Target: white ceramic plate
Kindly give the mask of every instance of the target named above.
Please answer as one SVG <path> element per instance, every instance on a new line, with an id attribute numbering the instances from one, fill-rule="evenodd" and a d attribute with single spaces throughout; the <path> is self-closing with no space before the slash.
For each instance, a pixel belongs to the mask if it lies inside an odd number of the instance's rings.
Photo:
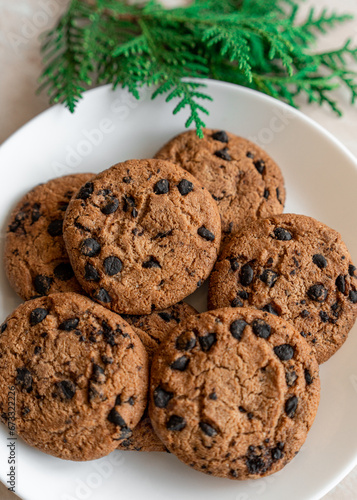
<path id="1" fill-rule="evenodd" d="M 115 452 L 99 461 L 80 463 L 62 461 L 31 448 L 18 439 L 16 445 L 17 468 L 16 491 L 25 500 L 143 499 L 168 500 L 250 500 L 263 498 L 267 500 L 318 500 L 343 478 L 357 464 L 357 438 L 356 425 L 357 403 L 357 330 L 355 326 L 343 348 L 321 369 L 322 397 L 316 420 L 305 444 L 296 458 L 283 471 L 265 479 L 244 482 L 230 481 L 200 474 L 179 462 L 174 456 L 164 453 Z M 3 236 L 10 211 L 23 194 L 36 184 L 57 176 L 75 172 L 100 171 L 121 160 L 151 157 L 164 142 L 183 130 L 183 114 L 173 117 L 171 113 L 173 107 L 162 100 L 151 101 L 148 94 L 138 103 L 122 90 L 112 92 L 107 86 L 87 92 L 74 116 L 59 105 L 46 111 L 12 136 L 0 149 L 0 228 Z M 357 258 L 356 204 L 357 194 L 357 163 L 353 156 L 327 132 L 302 114 L 279 102 L 256 92 L 225 83 L 207 81 L 208 89 L 215 101 L 210 105 L 211 115 L 207 120 L 208 127 L 225 129 L 256 141 L 274 157 L 283 170 L 287 188 L 287 202 L 285 211 L 311 215 L 341 232 L 355 262 Z M 20 301 L 11 290 L 1 268 L 0 322 Z M 7 481 L 8 432 L 6 426 L 0 425 L 0 480 Z M 204 293 L 199 291 L 192 303 L 204 310 Z"/>

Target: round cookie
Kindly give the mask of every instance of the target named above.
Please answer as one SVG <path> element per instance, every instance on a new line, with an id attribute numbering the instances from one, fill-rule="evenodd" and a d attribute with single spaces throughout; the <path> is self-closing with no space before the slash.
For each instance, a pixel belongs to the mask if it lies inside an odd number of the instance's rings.
<path id="1" fill-rule="evenodd" d="M 9 387 L 13 386 L 16 393 L 16 432 L 29 444 L 47 453 L 63 459 L 80 461 L 96 459 L 106 455 L 115 449 L 120 442 L 130 437 L 132 430 L 141 418 L 146 407 L 148 380 L 148 358 L 144 347 L 132 329 L 121 317 L 81 295 L 73 293 L 62 293 L 38 298 L 20 305 L 7 319 L 1 327 L 0 344 L 0 414 L 3 421 L 7 421 Z"/>
<path id="2" fill-rule="evenodd" d="M 234 233 L 251 218 L 265 217 L 283 212 L 285 198 L 284 180 L 279 168 L 269 155 L 258 146 L 246 139 L 224 131 L 204 129 L 204 139 L 199 139 L 194 130 L 185 132 L 175 137 L 159 150 L 155 157 L 169 160 L 184 168 L 197 178 L 209 191 L 218 204 L 222 223 L 222 231 L 227 234 Z"/>
<path id="3" fill-rule="evenodd" d="M 176 303 L 196 290 L 208 276 L 215 262 L 220 244 L 220 218 L 216 204 L 205 188 L 192 176 L 181 168 L 163 160 L 132 160 L 116 165 L 98 175 L 70 201 L 64 223 L 64 238 L 71 262 L 77 279 L 90 296 L 107 307 L 121 314 L 148 314 L 155 310 L 161 310 Z"/>
<path id="4" fill-rule="evenodd" d="M 304 442 L 316 414 L 319 400 L 320 386 L 317 362 L 309 345 L 289 323 L 268 313 L 248 308 L 226 308 L 190 317 L 177 327 L 157 351 L 151 369 L 149 412 L 153 427 L 169 450 L 185 463 L 202 472 L 232 479 L 250 479 L 262 477 L 276 472 L 285 466 L 296 454 Z"/>
<path id="5" fill-rule="evenodd" d="M 7 276 L 13 289 L 25 300 L 51 293 L 72 291 L 81 293 L 81 288 L 74 275 L 65 247 L 62 235 L 62 225 L 65 212 L 72 195 L 86 182 L 92 178 L 93 174 L 75 174 L 54 179 L 44 184 L 38 185 L 24 196 L 13 211 L 6 235 L 4 261 Z"/>
<path id="6" fill-rule="evenodd" d="M 311 344 L 319 363 L 326 361 L 342 346 L 357 317 L 357 274 L 348 251 L 339 233 L 310 217 L 292 214 L 284 214 L 253 222 L 233 237 L 223 250 L 217 262 L 210 278 L 208 303 L 210 308 L 250 306 L 265 310 L 281 317 L 292 323 L 301 334 Z"/>
<path id="7" fill-rule="evenodd" d="M 197 314 L 197 311 L 191 306 L 183 302 L 181 302 L 162 311 L 153 313 L 146 316 L 132 316 L 126 315 L 122 317 L 133 327 L 146 349 L 148 353 L 150 361 L 161 342 L 167 337 L 171 330 L 191 315 Z M 119 444 L 118 449 L 125 450 L 148 451 L 156 451 L 165 452 L 166 448 L 153 430 L 148 414 L 146 411 L 143 417 L 137 426 L 133 430 L 132 436 Z"/>

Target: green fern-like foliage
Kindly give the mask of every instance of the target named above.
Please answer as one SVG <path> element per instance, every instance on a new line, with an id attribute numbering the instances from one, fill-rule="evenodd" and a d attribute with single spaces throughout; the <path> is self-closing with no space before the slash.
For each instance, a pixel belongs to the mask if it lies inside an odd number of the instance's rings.
<path id="1" fill-rule="evenodd" d="M 139 100 L 142 86 L 152 87 L 152 99 L 165 94 L 167 103 L 175 99 L 174 115 L 183 109 L 190 110 L 186 126 L 196 125 L 198 135 L 202 135 L 204 116 L 209 111 L 204 104 L 212 98 L 204 92 L 204 78 L 208 77 L 239 84 L 261 91 L 296 106 L 298 95 L 305 95 L 309 102 L 329 105 L 334 112 L 341 114 L 337 103 L 332 96 L 333 91 L 343 84 L 350 90 L 352 103 L 357 99 L 357 77 L 349 68 L 350 61 L 357 60 L 357 49 L 350 40 L 336 50 L 323 53 L 314 52 L 313 48 L 317 38 L 335 26 L 352 18 L 348 15 L 341 15 L 325 10 L 318 14 L 312 8 L 304 22 L 296 23 L 299 3 L 292 0 L 194 0 L 188 6 L 166 10 L 155 0 L 139 4 L 128 3 L 123 0 L 72 0 L 67 11 L 52 30 L 44 35 L 42 48 L 45 65 L 40 89 L 47 89 L 51 103 L 62 102 L 73 112 L 85 89 L 96 84 L 108 83 L 126 88 Z"/>

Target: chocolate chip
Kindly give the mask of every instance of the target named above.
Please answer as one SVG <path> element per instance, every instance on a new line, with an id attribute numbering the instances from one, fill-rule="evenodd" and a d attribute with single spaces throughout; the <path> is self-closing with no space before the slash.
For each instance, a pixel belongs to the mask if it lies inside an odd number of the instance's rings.
<path id="1" fill-rule="evenodd" d="M 241 299 L 237 297 L 235 297 L 231 302 L 231 307 L 243 307 L 243 303 Z"/>
<path id="2" fill-rule="evenodd" d="M 230 258 L 230 260 L 229 258 L 230 264 L 232 271 L 234 271 L 238 270 L 239 266 L 239 265 L 238 261 L 234 258 Z"/>
<path id="3" fill-rule="evenodd" d="M 157 259 L 155 257 L 151 256 L 148 261 L 144 262 L 142 265 L 143 268 L 148 269 L 157 268 L 161 268 L 161 266 Z"/>
<path id="4" fill-rule="evenodd" d="M 32 208 L 31 217 L 31 224 L 35 223 L 36 222 L 40 219 L 41 215 L 40 210 L 41 205 L 38 203 L 34 203 Z"/>
<path id="5" fill-rule="evenodd" d="M 208 241 L 214 241 L 215 239 L 215 235 L 204 226 L 201 226 L 197 231 L 198 235 L 200 236 L 204 239 Z"/>
<path id="6" fill-rule="evenodd" d="M 314 301 L 321 302 L 322 302 L 326 299 L 328 292 L 328 291 L 323 285 L 318 283 L 318 284 L 313 285 L 308 289 L 307 294 L 310 299 Z"/>
<path id="7" fill-rule="evenodd" d="M 345 294 L 346 290 L 346 285 L 345 276 L 341 274 L 336 278 L 336 282 L 335 283 L 338 290 L 340 292 L 344 294 Z"/>
<path id="8" fill-rule="evenodd" d="M 282 241 L 288 241 L 292 239 L 292 236 L 290 232 L 283 228 L 279 227 L 278 227 L 274 229 L 274 235 L 275 239 Z"/>
<path id="9" fill-rule="evenodd" d="M 242 266 L 240 273 L 240 282 L 243 286 L 247 286 L 251 284 L 253 280 L 254 274 L 252 267 L 248 264 L 246 264 Z"/>
<path id="10" fill-rule="evenodd" d="M 85 200 L 89 198 L 93 192 L 94 188 L 94 186 L 92 182 L 88 182 L 82 186 L 79 191 L 77 197 L 77 199 L 80 199 Z"/>
<path id="11" fill-rule="evenodd" d="M 246 153 L 246 157 L 251 158 L 249 159 L 253 159 L 255 156 L 255 154 L 249 151 Z"/>
<path id="12" fill-rule="evenodd" d="M 112 299 L 108 292 L 103 288 L 100 288 L 98 292 L 96 293 L 95 298 L 101 302 L 106 303 L 110 303 Z"/>
<path id="13" fill-rule="evenodd" d="M 296 410 L 298 405 L 298 399 L 296 396 L 292 396 L 286 401 L 285 406 L 285 412 L 289 418 L 293 418 L 295 415 Z"/>
<path id="14" fill-rule="evenodd" d="M 282 458 L 283 456 L 283 454 L 281 450 L 277 447 L 275 449 L 274 447 L 271 451 L 272 460 L 276 461 Z"/>
<path id="15" fill-rule="evenodd" d="M 305 369 L 304 372 L 305 380 L 307 385 L 311 385 L 313 383 L 313 379 L 309 370 L 307 369 Z"/>
<path id="16" fill-rule="evenodd" d="M 106 377 L 104 371 L 102 367 L 94 363 L 93 366 L 93 370 L 92 377 L 94 381 L 100 384 L 104 383 L 106 381 Z"/>
<path id="17" fill-rule="evenodd" d="M 161 319 L 167 323 L 168 323 L 172 320 L 172 316 L 169 313 L 165 312 L 159 312 L 158 315 Z"/>
<path id="18" fill-rule="evenodd" d="M 166 424 L 166 428 L 171 431 L 182 431 L 186 426 L 186 422 L 184 418 L 180 416 L 176 415 L 171 415 L 169 419 Z"/>
<path id="19" fill-rule="evenodd" d="M 115 407 L 111 409 L 107 417 L 107 420 L 117 426 L 119 426 L 122 428 L 127 428 L 126 422 L 116 410 Z"/>
<path id="20" fill-rule="evenodd" d="M 166 408 L 170 400 L 173 398 L 174 394 L 171 392 L 165 390 L 161 387 L 157 387 L 154 391 L 153 396 L 155 406 L 159 408 Z"/>
<path id="21" fill-rule="evenodd" d="M 181 371 L 185 371 L 188 366 L 190 359 L 186 356 L 185 355 L 178 358 L 170 365 L 170 367 L 171 369 Z"/>
<path id="22" fill-rule="evenodd" d="M 101 249 L 101 246 L 99 242 L 92 238 L 88 238 L 88 239 L 83 240 L 81 244 L 80 250 L 83 255 L 91 257 L 98 255 Z"/>
<path id="23" fill-rule="evenodd" d="M 92 265 L 88 263 L 85 266 L 85 274 L 84 279 L 88 281 L 93 281 L 98 282 L 100 279 L 99 273 L 98 272 L 93 265 Z"/>
<path id="24" fill-rule="evenodd" d="M 300 316 L 303 318 L 305 318 L 309 316 L 310 314 L 308 310 L 305 309 L 301 311 Z"/>
<path id="25" fill-rule="evenodd" d="M 168 193 L 170 188 L 169 181 L 166 179 L 160 179 L 154 186 L 154 193 L 157 195 L 167 194 Z"/>
<path id="26" fill-rule="evenodd" d="M 60 382 L 55 383 L 57 388 L 58 388 L 60 392 L 60 396 L 64 399 L 71 400 L 74 396 L 76 392 L 76 387 L 72 381 L 68 380 L 64 380 Z"/>
<path id="27" fill-rule="evenodd" d="M 121 427 L 121 432 L 119 438 L 120 439 L 127 439 L 131 437 L 132 435 L 132 431 L 127 425 Z"/>
<path id="28" fill-rule="evenodd" d="M 257 160 L 253 162 L 253 163 L 255 167 L 260 174 L 264 174 L 263 173 L 265 169 L 265 162 L 262 160 Z"/>
<path id="29" fill-rule="evenodd" d="M 279 316 L 279 313 L 270 302 L 269 304 L 265 305 L 261 310 L 277 316 Z"/>
<path id="30" fill-rule="evenodd" d="M 121 395 L 122 394 L 120 394 L 116 396 L 115 405 L 116 406 L 120 406 L 122 404 Z"/>
<path id="31" fill-rule="evenodd" d="M 16 232 L 18 228 L 24 229 L 23 226 L 24 223 L 26 218 L 26 213 L 23 211 L 21 211 L 17 213 L 14 220 L 9 226 L 9 231 L 12 232 Z"/>
<path id="32" fill-rule="evenodd" d="M 73 278 L 74 276 L 74 272 L 70 263 L 68 262 L 63 262 L 65 263 L 61 263 L 54 268 L 54 273 L 55 277 L 61 281 L 67 281 Z"/>
<path id="33" fill-rule="evenodd" d="M 255 475 L 260 473 L 265 467 L 265 463 L 263 459 L 261 457 L 257 456 L 252 456 L 254 457 L 247 458 L 246 461 L 247 468 L 250 474 Z"/>
<path id="34" fill-rule="evenodd" d="M 76 329 L 79 323 L 79 318 L 75 318 L 70 318 L 64 321 L 60 324 L 58 328 L 61 330 L 66 331 L 72 331 Z"/>
<path id="35" fill-rule="evenodd" d="M 177 350 L 184 351 L 189 351 L 193 349 L 195 347 L 196 343 L 196 338 L 193 336 L 189 336 L 189 332 L 184 332 L 178 337 L 177 337 L 175 345 Z"/>
<path id="36" fill-rule="evenodd" d="M 281 205 L 282 203 L 282 201 L 280 197 L 280 191 L 278 187 L 276 189 L 276 195 L 278 200 Z"/>
<path id="37" fill-rule="evenodd" d="M 325 323 L 329 321 L 329 315 L 324 311 L 320 311 L 320 313 L 319 313 L 321 321 Z"/>
<path id="38" fill-rule="evenodd" d="M 4 333 L 7 328 L 7 324 L 6 322 L 2 324 L 0 328 L 0 334 Z"/>
<path id="39" fill-rule="evenodd" d="M 239 291 L 237 295 L 244 300 L 248 300 L 249 298 L 249 293 L 244 290 L 240 290 L 242 291 Z"/>
<path id="40" fill-rule="evenodd" d="M 351 290 L 350 289 L 349 296 L 349 300 L 354 304 L 356 304 L 357 302 L 357 291 Z"/>
<path id="41" fill-rule="evenodd" d="M 126 212 L 131 208 L 131 209 L 136 206 L 135 199 L 131 196 L 124 196 L 123 211 Z"/>
<path id="42" fill-rule="evenodd" d="M 216 392 L 211 392 L 213 393 L 210 393 L 208 397 L 209 397 L 210 400 L 217 400 L 217 396 Z"/>
<path id="43" fill-rule="evenodd" d="M 327 261 L 325 257 L 323 255 L 319 254 L 315 254 L 312 259 L 313 263 L 321 269 L 323 269 L 327 267 Z"/>
<path id="44" fill-rule="evenodd" d="M 122 269 L 122 262 L 118 257 L 114 256 L 109 256 L 111 257 L 108 257 L 104 260 L 103 265 L 105 272 L 108 276 L 113 276 L 119 273 Z"/>
<path id="45" fill-rule="evenodd" d="M 18 368 L 16 369 L 17 373 L 15 381 L 16 384 L 20 384 L 22 389 L 28 393 L 29 393 L 33 390 L 32 383 L 33 381 L 32 376 L 29 370 L 24 367 L 22 368 Z"/>
<path id="46" fill-rule="evenodd" d="M 127 177 L 123 177 L 123 182 L 127 184 L 129 184 L 132 180 L 133 179 L 129 176 L 125 176 Z"/>
<path id="47" fill-rule="evenodd" d="M 233 337 L 238 340 L 241 340 L 244 330 L 247 325 L 247 324 L 244 320 L 238 319 L 232 322 L 230 326 L 230 331 Z"/>
<path id="48" fill-rule="evenodd" d="M 220 150 L 218 150 L 213 154 L 216 156 L 226 161 L 231 161 L 232 159 L 228 151 L 228 148 L 226 147 Z"/>
<path id="49" fill-rule="evenodd" d="M 229 139 L 227 134 L 225 131 L 221 130 L 221 131 L 214 132 L 211 137 L 215 140 L 220 142 L 227 143 L 229 142 Z"/>
<path id="50" fill-rule="evenodd" d="M 272 332 L 271 333 L 271 328 L 269 324 L 260 319 L 255 319 L 252 324 L 253 333 L 258 337 L 262 338 L 267 339 L 269 338 Z"/>
<path id="51" fill-rule="evenodd" d="M 34 287 L 37 293 L 41 295 L 45 295 L 49 292 L 53 279 L 47 276 L 43 275 L 37 275 L 34 280 Z"/>
<path id="52" fill-rule="evenodd" d="M 40 346 L 36 346 L 34 350 L 34 355 L 38 355 L 41 351 L 42 350 Z"/>
<path id="53" fill-rule="evenodd" d="M 179 182 L 178 187 L 178 189 L 181 195 L 185 196 L 190 193 L 193 189 L 193 183 L 185 179 L 183 179 Z"/>
<path id="54" fill-rule="evenodd" d="M 270 194 L 270 193 L 269 189 L 265 189 L 264 192 L 263 196 L 264 196 L 265 199 L 268 199 Z"/>
<path id="55" fill-rule="evenodd" d="M 63 221 L 62 219 L 58 219 L 50 222 L 47 229 L 48 234 L 53 237 L 62 235 L 63 231 Z"/>
<path id="56" fill-rule="evenodd" d="M 270 269 L 265 269 L 261 275 L 260 276 L 260 280 L 265 283 L 268 287 L 272 288 L 275 284 L 279 276 L 277 273 Z"/>
<path id="57" fill-rule="evenodd" d="M 33 326 L 34 326 L 40 323 L 46 318 L 49 313 L 50 312 L 46 309 L 42 308 L 36 308 L 31 312 L 30 317 L 30 325 Z"/>
<path id="58" fill-rule="evenodd" d="M 294 347 L 288 344 L 282 344 L 274 347 L 274 351 L 280 360 L 285 361 L 292 359 L 294 355 Z"/>
<path id="59" fill-rule="evenodd" d="M 119 206 L 119 202 L 117 198 L 113 197 L 111 197 L 107 203 L 106 205 L 101 208 L 101 212 L 106 215 L 112 214 L 113 213 L 117 210 Z"/>
<path id="60" fill-rule="evenodd" d="M 349 275 L 352 277 L 356 276 L 355 275 L 356 267 L 354 265 L 350 264 L 349 267 Z"/>
<path id="61" fill-rule="evenodd" d="M 204 352 L 208 352 L 211 348 L 216 342 L 216 334 L 214 333 L 209 333 L 204 336 L 198 338 L 201 348 Z"/>
<path id="62" fill-rule="evenodd" d="M 199 426 L 200 428 L 207 436 L 212 437 L 216 436 L 218 433 L 216 429 L 209 424 L 205 422 L 199 422 Z"/>

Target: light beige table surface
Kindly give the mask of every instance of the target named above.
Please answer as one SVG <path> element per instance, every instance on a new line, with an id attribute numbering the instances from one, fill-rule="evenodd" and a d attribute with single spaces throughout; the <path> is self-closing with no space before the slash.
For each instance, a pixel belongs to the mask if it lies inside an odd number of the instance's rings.
<path id="1" fill-rule="evenodd" d="M 0 108 L 1 112 L 0 125 L 0 144 L 22 125 L 48 107 L 46 95 L 34 96 L 41 67 L 38 37 L 39 33 L 54 24 L 56 20 L 67 4 L 69 0 L 0 0 Z M 301 110 L 329 130 L 357 156 L 357 106 L 351 107 L 348 102 L 348 93 L 342 89 L 338 94 L 343 103 L 344 117 L 340 119 L 336 118 L 329 110 L 308 105 L 302 102 Z M 347 36 L 352 37 L 357 45 L 357 0 L 308 0 L 302 5 L 305 12 L 309 5 L 315 5 L 319 9 L 325 6 L 338 12 L 347 11 L 356 14 L 356 19 L 334 30 L 332 34 L 324 38 L 319 48 L 330 49 L 343 42 Z M 335 489 L 325 496 L 323 500 L 357 500 L 357 466 Z M 13 500 L 17 498 L 11 493 L 0 483 L 0 500 Z M 177 4 L 181 0 L 166 0 L 166 4 L 170 5 Z"/>

